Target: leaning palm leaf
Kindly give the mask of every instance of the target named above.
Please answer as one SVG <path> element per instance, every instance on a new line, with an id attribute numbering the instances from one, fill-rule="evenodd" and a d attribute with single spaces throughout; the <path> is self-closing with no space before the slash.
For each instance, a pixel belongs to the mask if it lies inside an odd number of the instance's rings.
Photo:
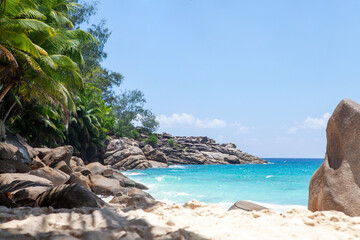
<path id="1" fill-rule="evenodd" d="M 0 21 L 0 28 L 2 31 L 7 30 L 22 32 L 26 31 L 27 32 L 33 31 L 40 32 L 38 33 L 44 32 L 50 35 L 50 36 L 54 36 L 55 35 L 55 31 L 52 27 L 45 23 L 39 20 L 33 19 L 19 19 L 7 20 L 3 19 L 1 20 Z"/>
<path id="2" fill-rule="evenodd" d="M 16 32 L 6 30 L 1 32 L 0 37 L 0 44 L 1 44 L 5 47 L 10 46 L 17 49 L 30 54 L 37 58 L 39 57 L 39 53 L 34 43 L 24 34 L 20 34 Z"/>

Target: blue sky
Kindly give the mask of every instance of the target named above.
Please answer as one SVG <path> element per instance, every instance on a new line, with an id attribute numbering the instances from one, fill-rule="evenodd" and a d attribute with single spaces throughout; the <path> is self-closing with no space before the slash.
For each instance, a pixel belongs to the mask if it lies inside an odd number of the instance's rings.
<path id="1" fill-rule="evenodd" d="M 233 142 L 242 150 L 263 157 L 323 157 L 325 153 L 326 141 L 325 129 L 327 120 L 341 99 L 350 98 L 360 103 L 360 1 L 287 1 L 185 0 L 100 0 L 98 15 L 92 18 L 92 22 L 97 23 L 103 18 L 107 20 L 107 25 L 113 32 L 105 48 L 108 54 L 104 66 L 124 75 L 125 81 L 120 89 L 138 89 L 144 92 L 148 107 L 158 116 L 161 126 L 158 132 L 166 131 L 173 135 L 188 136 L 193 135 L 208 136 L 220 142 Z"/>

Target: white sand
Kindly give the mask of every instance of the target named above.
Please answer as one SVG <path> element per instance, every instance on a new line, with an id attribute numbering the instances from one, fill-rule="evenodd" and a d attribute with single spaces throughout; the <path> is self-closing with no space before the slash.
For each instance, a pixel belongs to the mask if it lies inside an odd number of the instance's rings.
<path id="1" fill-rule="evenodd" d="M 198 239 L 202 237 L 208 239 L 322 239 L 330 240 L 335 239 L 360 239 L 360 217 L 349 217 L 340 212 L 332 211 L 314 213 L 303 209 L 295 209 L 282 213 L 270 210 L 263 210 L 259 212 L 247 212 L 239 210 L 227 211 L 214 204 L 204 204 L 193 200 L 183 205 L 160 203 L 146 210 L 135 210 L 124 212 L 119 209 L 110 209 L 98 210 L 94 209 L 66 210 L 40 209 L 25 208 L 12 210 L 13 209 L 0 208 L 0 238 L 2 239 L 10 234 L 28 234 L 35 236 L 51 232 L 65 234 L 78 238 L 87 238 L 83 232 L 90 231 L 96 231 L 107 237 L 134 239 L 138 237 L 142 239 L 170 238 L 175 235 L 167 234 L 176 232 L 181 234 L 185 232 L 191 235 L 180 235 L 187 239 Z"/>

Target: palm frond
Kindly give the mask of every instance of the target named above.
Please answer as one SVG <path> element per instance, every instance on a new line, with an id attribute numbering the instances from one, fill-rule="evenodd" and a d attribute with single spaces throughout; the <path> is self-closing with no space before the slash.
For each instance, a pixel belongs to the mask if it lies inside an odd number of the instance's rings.
<path id="1" fill-rule="evenodd" d="M 6 20 L 2 19 L 0 22 L 0 27 L 1 31 L 8 30 L 24 32 L 24 31 L 29 32 L 33 31 L 40 32 L 44 32 L 50 35 L 50 36 L 54 36 L 55 35 L 55 31 L 52 27 L 45 23 L 39 20 L 35 19 L 18 19 Z"/>
<path id="2" fill-rule="evenodd" d="M 16 32 L 8 30 L 4 30 L 6 31 L 1 31 L 0 38 L 0 43 L 4 46 L 10 46 L 17 49 L 32 55 L 37 58 L 39 57 L 39 53 L 34 43 L 24 34 L 20 34 Z"/>

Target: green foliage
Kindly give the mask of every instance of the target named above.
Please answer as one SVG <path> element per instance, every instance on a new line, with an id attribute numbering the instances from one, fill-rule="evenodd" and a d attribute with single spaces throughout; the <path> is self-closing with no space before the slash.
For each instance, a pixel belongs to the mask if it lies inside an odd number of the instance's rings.
<path id="1" fill-rule="evenodd" d="M 124 91 L 117 96 L 112 88 L 121 86 L 124 77 L 120 74 L 109 70 L 100 65 L 107 56 L 104 47 L 111 33 L 102 19 L 99 24 L 91 25 L 87 32 L 79 29 L 80 24 L 87 22 L 97 12 L 97 2 L 80 1 L 76 0 L 6 0 L 6 8 L 0 4 L 0 118 L 7 119 L 6 124 L 13 132 L 18 133 L 27 139 L 31 145 L 55 147 L 64 144 L 71 144 L 74 148 L 76 153 L 85 160 L 91 160 L 101 155 L 108 133 L 114 133 L 119 136 L 139 139 L 139 134 L 134 125 L 139 122 L 150 134 L 158 128 L 155 116 L 151 111 L 144 108 L 145 102 L 144 94 L 140 90 Z M 157 140 L 155 134 L 148 137 L 149 143 L 156 144 Z"/>
<path id="2" fill-rule="evenodd" d="M 1 92 L 0 97 L 0 102 L 10 89 L 14 87 L 18 89 L 19 94 L 28 100 L 36 98 L 39 101 L 57 105 L 74 110 L 74 106 L 71 96 L 74 90 L 83 88 L 83 81 L 78 64 L 83 64 L 83 58 L 78 46 L 90 42 L 96 42 L 96 39 L 90 34 L 84 31 L 77 29 L 72 29 L 73 25 L 68 18 L 69 11 L 77 7 L 73 2 L 66 0 L 60 0 L 56 1 L 48 0 L 31 0 L 27 1 L 7 0 L 5 9 L 1 9 L 0 20 L 0 88 Z"/>
<path id="3" fill-rule="evenodd" d="M 173 139 L 169 139 L 167 142 L 167 143 L 170 147 L 174 147 L 175 145 L 175 141 Z"/>
<path id="4" fill-rule="evenodd" d="M 24 102 L 22 106 L 18 105 L 14 108 L 12 117 L 8 119 L 7 124 L 10 128 L 13 133 L 18 133 L 27 140 L 29 144 L 35 147 L 39 147 L 44 145 L 50 147 L 55 147 L 63 143 L 66 137 L 64 133 L 65 133 L 64 119 L 61 109 L 57 109 L 50 106 L 40 104 L 34 100 L 28 102 Z M 7 99 L 4 100 L 7 102 Z"/>
<path id="5" fill-rule="evenodd" d="M 105 103 L 100 94 L 100 90 L 89 84 L 81 95 L 78 95 L 75 100 L 77 110 L 76 115 L 71 117 L 67 138 L 67 143 L 75 147 L 75 150 L 80 153 L 83 159 L 89 159 L 96 156 L 104 146 L 104 141 L 110 128 L 111 130 L 115 123 L 115 118 L 111 109 L 105 105 Z"/>
<path id="6" fill-rule="evenodd" d="M 139 139 L 139 132 L 135 129 L 131 130 L 129 133 L 129 137 L 136 140 Z"/>
<path id="7" fill-rule="evenodd" d="M 140 122 L 144 129 L 146 129 L 150 133 L 154 132 L 158 127 L 159 125 L 155 118 L 155 115 L 151 111 L 144 109 L 144 105 L 146 101 L 142 92 L 138 90 L 134 90 L 130 91 L 126 90 L 116 97 L 118 98 L 112 104 L 116 116 L 119 120 L 119 125 L 120 123 L 123 129 L 130 129 L 134 128 L 134 122 Z"/>
<path id="8" fill-rule="evenodd" d="M 152 134 L 145 140 L 145 143 L 153 145 L 155 144 L 156 145 L 158 141 L 158 139 L 156 135 Z"/>

